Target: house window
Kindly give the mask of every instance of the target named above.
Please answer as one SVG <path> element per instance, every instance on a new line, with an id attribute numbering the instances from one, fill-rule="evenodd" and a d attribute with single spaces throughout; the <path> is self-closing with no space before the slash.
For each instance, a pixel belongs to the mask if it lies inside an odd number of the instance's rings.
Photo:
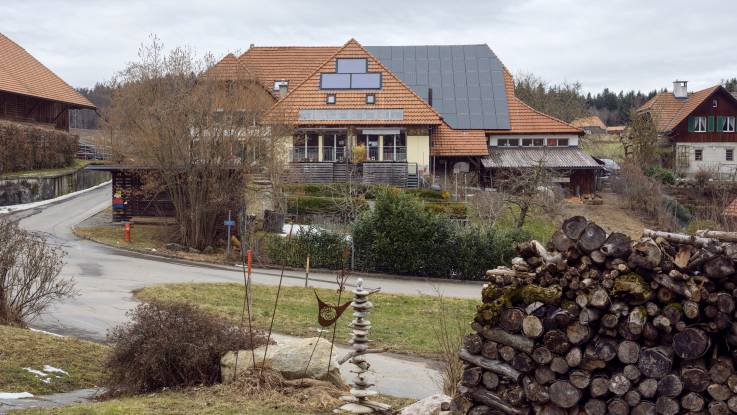
<path id="1" fill-rule="evenodd" d="M 525 147 L 532 146 L 533 144 L 533 140 L 531 139 L 522 139 L 522 146 Z"/>
<path id="2" fill-rule="evenodd" d="M 522 139 L 522 146 L 525 147 L 529 147 L 533 146 L 536 147 L 540 147 L 544 145 L 544 139 L 537 139 L 529 138 L 527 139 Z"/>
<path id="3" fill-rule="evenodd" d="M 335 104 L 336 102 L 336 95 L 334 94 L 327 94 L 326 97 L 326 104 Z"/>
<path id="4" fill-rule="evenodd" d="M 569 140 L 567 139 L 558 139 L 558 146 L 568 146 L 569 144 Z"/>
<path id="5" fill-rule="evenodd" d="M 366 103 L 369 104 L 375 104 L 375 94 L 367 94 L 366 97 Z"/>
<path id="6" fill-rule="evenodd" d="M 721 132 L 735 132 L 735 117 L 733 116 L 727 116 L 723 117 L 719 117 L 721 122 L 720 129 Z"/>
<path id="7" fill-rule="evenodd" d="M 728 161 L 734 161 L 734 150 L 730 148 L 726 149 L 725 150 L 725 160 Z"/>
<path id="8" fill-rule="evenodd" d="M 533 141 L 533 145 L 537 147 L 541 147 L 544 146 L 544 139 L 540 138 L 541 139 L 534 139 Z"/>
<path id="9" fill-rule="evenodd" d="M 712 103 L 712 107 L 715 108 L 719 107 L 718 106 L 718 101 L 717 99 L 713 99 Z"/>
<path id="10" fill-rule="evenodd" d="M 547 141 L 547 146 L 568 146 L 569 144 L 569 139 L 557 138 L 548 138 Z"/>
<path id="11" fill-rule="evenodd" d="M 702 161 L 703 159 L 703 149 L 695 149 L 694 152 L 694 160 L 697 161 Z"/>
<path id="12" fill-rule="evenodd" d="M 498 139 L 497 144 L 498 142 L 498 146 L 503 147 L 515 147 L 519 146 L 519 139 Z"/>
<path id="13" fill-rule="evenodd" d="M 283 86 L 288 87 L 289 80 L 275 80 L 273 86 L 273 91 L 275 92 L 279 92 L 282 85 Z"/>
<path id="14" fill-rule="evenodd" d="M 694 118 L 694 126 L 693 131 L 696 132 L 706 132 L 707 128 L 707 117 L 705 116 L 697 116 L 695 117 Z"/>

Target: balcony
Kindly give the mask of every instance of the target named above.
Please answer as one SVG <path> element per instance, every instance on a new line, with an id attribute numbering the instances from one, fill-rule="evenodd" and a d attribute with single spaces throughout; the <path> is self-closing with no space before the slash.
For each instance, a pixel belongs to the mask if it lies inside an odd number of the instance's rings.
<path id="1" fill-rule="evenodd" d="M 307 146 L 309 147 L 300 146 L 293 148 L 291 160 L 293 162 L 314 162 L 323 161 L 327 162 L 344 161 L 346 158 L 346 147 L 341 147 L 325 146 L 321 147 L 317 146 Z M 322 151 L 322 159 L 319 157 Z"/>
<path id="2" fill-rule="evenodd" d="M 386 145 L 383 149 L 383 161 L 407 161 L 407 150 L 406 146 L 402 146 L 386 147 Z"/>
<path id="3" fill-rule="evenodd" d="M 322 161 L 326 161 L 330 162 L 337 161 L 344 161 L 346 158 L 346 147 L 341 147 L 323 146 L 323 157 Z"/>

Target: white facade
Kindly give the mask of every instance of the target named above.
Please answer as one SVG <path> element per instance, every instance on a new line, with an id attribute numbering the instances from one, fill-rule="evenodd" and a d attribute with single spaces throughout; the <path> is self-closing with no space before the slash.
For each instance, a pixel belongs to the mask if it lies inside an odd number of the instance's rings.
<path id="1" fill-rule="evenodd" d="M 737 142 L 706 142 L 700 143 L 686 142 L 676 143 L 675 156 L 675 165 L 677 172 L 686 176 L 691 177 L 701 170 L 709 171 L 715 178 L 728 179 L 733 179 L 737 170 L 737 153 Z"/>

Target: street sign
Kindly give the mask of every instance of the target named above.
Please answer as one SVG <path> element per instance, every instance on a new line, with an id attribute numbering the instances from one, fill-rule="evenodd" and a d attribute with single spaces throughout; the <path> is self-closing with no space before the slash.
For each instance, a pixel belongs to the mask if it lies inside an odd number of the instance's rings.
<path id="1" fill-rule="evenodd" d="M 226 253 L 228 257 L 230 256 L 231 252 L 231 228 L 235 226 L 236 222 L 235 221 L 231 219 L 231 212 L 229 209 L 228 214 L 228 219 L 224 220 L 224 224 L 227 228 L 227 249 Z"/>
<path id="2" fill-rule="evenodd" d="M 225 220 L 224 222 L 224 226 L 231 227 L 236 225 L 236 222 L 233 220 Z"/>

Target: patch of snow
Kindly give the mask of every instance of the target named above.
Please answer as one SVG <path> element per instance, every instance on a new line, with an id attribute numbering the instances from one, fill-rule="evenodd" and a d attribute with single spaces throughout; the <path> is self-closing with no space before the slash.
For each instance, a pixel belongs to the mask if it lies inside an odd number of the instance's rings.
<path id="1" fill-rule="evenodd" d="M 41 379 L 42 382 L 46 384 L 50 384 L 51 380 L 50 378 L 44 378 L 46 379 Z"/>
<path id="2" fill-rule="evenodd" d="M 80 191 L 69 193 L 56 198 L 35 202 L 30 203 L 7 206 L 0 207 L 0 214 L 14 212 L 31 209 L 57 202 L 62 201 L 107 185 L 111 183 L 111 181 L 107 181 L 95 186 Z"/>
<path id="3" fill-rule="evenodd" d="M 62 338 L 65 337 L 65 336 L 50 332 L 38 329 L 30 328 L 31 331 L 49 335 Z"/>
<path id="4" fill-rule="evenodd" d="M 48 376 L 48 374 L 44 372 L 33 369 L 29 367 L 24 368 L 24 370 L 25 370 L 40 377 L 44 377 L 44 378 Z"/>
<path id="5" fill-rule="evenodd" d="M 30 393 L 26 392 L 14 393 L 10 393 L 0 392 L 0 399 L 10 400 L 26 398 L 30 398 L 34 397 L 34 395 Z"/>
<path id="6" fill-rule="evenodd" d="M 65 371 L 61 369 L 48 365 L 44 365 L 43 371 L 47 373 L 62 373 L 68 376 L 69 375 L 68 372 Z"/>

